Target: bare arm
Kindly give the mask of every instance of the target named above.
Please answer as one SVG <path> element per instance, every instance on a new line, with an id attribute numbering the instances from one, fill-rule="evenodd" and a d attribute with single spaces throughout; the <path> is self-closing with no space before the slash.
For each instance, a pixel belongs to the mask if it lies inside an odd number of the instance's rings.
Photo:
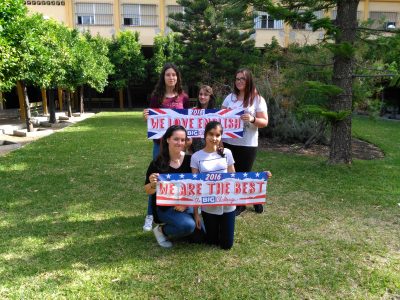
<path id="1" fill-rule="evenodd" d="M 196 226 L 199 230 L 201 227 L 201 220 L 198 212 L 198 208 L 196 207 L 193 208 L 193 213 L 194 219 L 196 223 Z M 192 170 L 192 174 L 198 174 L 199 172 L 200 171 L 196 168 L 191 168 Z"/>

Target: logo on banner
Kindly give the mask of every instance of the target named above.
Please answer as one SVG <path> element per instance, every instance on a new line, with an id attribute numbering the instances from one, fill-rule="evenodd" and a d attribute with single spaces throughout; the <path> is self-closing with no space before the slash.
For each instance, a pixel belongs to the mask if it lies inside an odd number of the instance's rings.
<path id="1" fill-rule="evenodd" d="M 192 174 L 188 173 L 180 174 L 160 174 L 158 178 L 157 189 L 157 205 L 162 206 L 173 206 L 177 205 L 194 206 L 217 206 L 236 205 L 259 204 L 265 203 L 267 187 L 267 176 L 266 172 L 240 172 L 236 173 L 206 173 Z"/>
<path id="2" fill-rule="evenodd" d="M 220 110 L 214 109 L 149 109 L 149 113 L 147 121 L 149 139 L 157 139 L 161 138 L 169 127 L 173 125 L 182 125 L 187 131 L 188 137 L 203 137 L 206 124 L 211 121 L 217 121 L 221 123 L 224 129 L 223 138 L 239 138 L 243 137 L 243 122 L 239 117 L 244 113 L 243 109 L 224 109 Z"/>

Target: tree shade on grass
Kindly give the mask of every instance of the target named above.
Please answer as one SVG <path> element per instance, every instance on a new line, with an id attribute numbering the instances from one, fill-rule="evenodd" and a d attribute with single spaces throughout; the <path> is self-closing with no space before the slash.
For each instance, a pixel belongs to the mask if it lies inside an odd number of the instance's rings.
<path id="1" fill-rule="evenodd" d="M 60 132 L 39 140 L 0 159 L 1 192 L 0 197 L 0 298 L 67 298 L 204 299 L 339 298 L 373 298 L 390 297 L 400 294 L 400 189 L 398 184 L 400 159 L 400 123 L 355 118 L 352 134 L 375 143 L 385 151 L 386 156 L 383 160 L 367 161 L 355 160 L 352 166 L 329 166 L 324 159 L 260 151 L 254 170 L 270 169 L 274 175 L 269 187 L 269 203 L 264 214 L 245 213 L 237 219 L 235 245 L 231 251 L 199 245 L 176 243 L 173 249 L 160 249 L 151 233 L 144 233 L 141 228 L 147 200 L 143 191 L 144 175 L 151 156 L 151 142 L 146 140 L 145 125 L 139 112 L 124 113 L 103 113 Z"/>

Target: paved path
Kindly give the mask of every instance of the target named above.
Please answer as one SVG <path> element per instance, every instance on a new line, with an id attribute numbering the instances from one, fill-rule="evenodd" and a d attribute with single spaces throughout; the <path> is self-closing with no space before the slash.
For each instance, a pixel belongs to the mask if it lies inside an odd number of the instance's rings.
<path id="1" fill-rule="evenodd" d="M 42 138 L 44 136 L 21 137 L 0 133 L 0 141 L 6 141 L 10 142 L 17 143 L 22 147 L 27 144 L 38 139 Z M 86 113 L 78 117 L 71 117 L 68 121 L 56 123 L 52 128 L 45 128 L 47 129 L 51 129 L 55 132 L 63 129 L 71 125 L 81 121 L 87 118 L 96 115 L 93 113 Z M 0 128 L 3 126 L 20 126 L 25 124 L 13 115 L 11 113 L 8 117 L 4 115 L 0 118 Z M 19 147 L 13 147 L 7 146 L 5 147 L 0 145 L 0 156 L 3 156 L 10 152 L 19 148 Z"/>

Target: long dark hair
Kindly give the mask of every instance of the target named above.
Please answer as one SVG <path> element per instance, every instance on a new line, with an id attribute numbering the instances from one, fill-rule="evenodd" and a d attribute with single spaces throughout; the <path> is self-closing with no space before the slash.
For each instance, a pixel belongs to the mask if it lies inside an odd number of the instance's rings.
<path id="1" fill-rule="evenodd" d="M 243 107 L 247 107 L 253 105 L 254 99 L 258 94 L 253 78 L 252 74 L 250 70 L 246 68 L 243 68 L 236 71 L 234 81 L 235 79 L 234 86 L 234 92 L 238 97 L 240 93 L 236 86 L 236 77 L 238 73 L 243 73 L 245 80 L 246 85 L 245 86 L 243 103 Z"/>
<path id="2" fill-rule="evenodd" d="M 223 128 L 221 123 L 217 121 L 212 121 L 208 122 L 205 128 L 204 135 L 204 139 L 206 140 L 207 133 L 213 129 L 215 129 L 219 127 L 221 130 L 221 136 L 223 133 Z M 220 143 L 217 148 L 217 152 L 221 157 L 225 157 L 223 144 L 221 140 Z"/>
<path id="3" fill-rule="evenodd" d="M 174 133 L 176 131 L 181 131 L 185 132 L 185 139 L 187 135 L 186 129 L 183 126 L 179 125 L 171 125 L 166 131 L 161 140 L 160 148 L 160 152 L 159 154 L 154 161 L 156 165 L 160 168 L 161 171 L 167 171 L 169 167 L 170 163 L 170 159 L 169 150 L 167 139 L 171 137 Z"/>
<path id="4" fill-rule="evenodd" d="M 214 109 L 216 105 L 216 100 L 211 87 L 207 85 L 202 85 L 199 90 L 199 94 L 201 90 L 205 90 L 209 95 L 210 93 L 210 99 L 206 108 L 207 109 Z M 196 105 L 196 108 L 202 109 L 201 104 L 198 97 Z"/>
<path id="5" fill-rule="evenodd" d="M 160 74 L 160 76 L 156 85 L 152 93 L 151 97 L 154 98 L 158 99 L 158 103 L 161 104 L 163 101 L 165 94 L 166 90 L 165 79 L 165 74 L 167 70 L 172 68 L 176 73 L 177 79 L 176 86 L 175 84 L 174 92 L 178 94 L 179 95 L 183 93 L 181 77 L 181 74 L 176 65 L 172 63 L 166 63 L 163 68 Z"/>

